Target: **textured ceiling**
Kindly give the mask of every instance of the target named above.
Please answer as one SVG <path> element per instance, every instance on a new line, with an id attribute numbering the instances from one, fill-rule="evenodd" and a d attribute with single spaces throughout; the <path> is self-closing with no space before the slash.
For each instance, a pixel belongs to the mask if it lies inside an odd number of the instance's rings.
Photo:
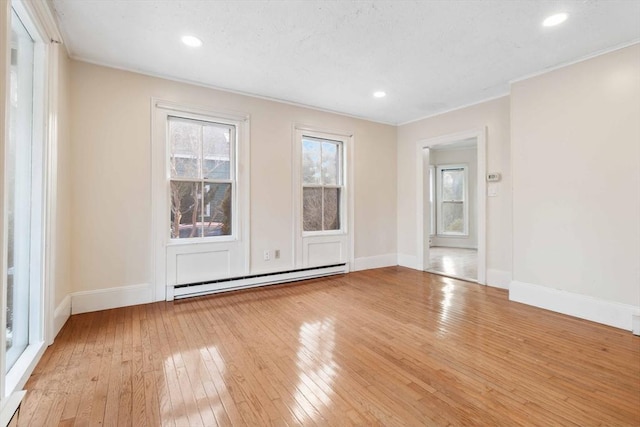
<path id="1" fill-rule="evenodd" d="M 388 123 L 399 124 L 508 93 L 509 81 L 640 39 L 640 0 L 570 1 L 514 0 L 486 1 L 262 1 L 52 0 L 70 55 L 77 59 L 315 107 Z M 560 11 L 567 12 L 570 18 L 561 26 L 546 28 L 540 24 L 545 17 Z M 179 40 L 185 34 L 197 35 L 205 44 L 200 48 L 187 48 Z M 387 97 L 375 100 L 371 94 L 378 89 L 386 91 Z"/>

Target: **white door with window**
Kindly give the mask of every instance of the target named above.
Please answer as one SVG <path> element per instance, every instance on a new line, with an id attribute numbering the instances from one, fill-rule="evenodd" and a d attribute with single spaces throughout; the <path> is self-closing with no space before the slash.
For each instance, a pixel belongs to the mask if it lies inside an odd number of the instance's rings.
<path id="1" fill-rule="evenodd" d="M 294 168 L 296 232 L 296 268 L 303 268 L 344 264 L 348 264 L 351 258 L 352 234 L 350 224 L 351 201 L 349 187 L 350 179 L 348 174 L 352 136 L 317 131 L 297 127 L 295 143 L 296 168 Z"/>
<path id="2" fill-rule="evenodd" d="M 154 235 L 156 243 L 156 299 L 173 299 L 174 287 L 195 285 L 245 275 L 248 271 L 248 228 L 247 213 L 248 179 L 239 170 L 246 170 L 248 147 L 245 141 L 247 129 L 247 118 L 212 112 L 166 102 L 156 101 L 154 107 L 153 172 L 154 198 L 153 208 L 155 217 Z M 165 294 L 159 290 L 167 288 Z"/>

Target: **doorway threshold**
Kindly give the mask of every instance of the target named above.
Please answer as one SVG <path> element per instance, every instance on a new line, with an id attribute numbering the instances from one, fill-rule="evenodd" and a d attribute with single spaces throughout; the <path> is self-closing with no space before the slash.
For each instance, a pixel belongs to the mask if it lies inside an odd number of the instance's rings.
<path id="1" fill-rule="evenodd" d="M 466 281 L 472 283 L 479 284 L 477 279 L 470 278 L 461 276 L 457 276 L 439 271 L 435 270 L 428 269 L 423 271 L 425 272 L 445 277 L 459 280 Z"/>

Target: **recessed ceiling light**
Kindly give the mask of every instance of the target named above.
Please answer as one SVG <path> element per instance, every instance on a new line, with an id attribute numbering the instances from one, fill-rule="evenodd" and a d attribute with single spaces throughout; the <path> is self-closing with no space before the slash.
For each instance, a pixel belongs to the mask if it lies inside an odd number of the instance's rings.
<path id="1" fill-rule="evenodd" d="M 190 47 L 198 47 L 202 46 L 203 42 L 198 38 L 194 36 L 187 35 L 182 37 L 182 42 L 186 45 Z"/>
<path id="2" fill-rule="evenodd" d="M 377 91 L 373 93 L 373 96 L 377 98 L 382 98 L 386 96 L 386 92 L 382 91 Z"/>
<path id="3" fill-rule="evenodd" d="M 555 26 L 560 24 L 565 21 L 568 17 L 568 13 L 560 13 L 549 16 L 545 19 L 542 24 L 543 26 L 548 27 Z"/>

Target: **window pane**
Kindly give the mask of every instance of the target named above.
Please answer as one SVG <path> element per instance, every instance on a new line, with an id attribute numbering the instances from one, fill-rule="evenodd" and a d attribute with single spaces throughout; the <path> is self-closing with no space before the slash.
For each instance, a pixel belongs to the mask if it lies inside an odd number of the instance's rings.
<path id="1" fill-rule="evenodd" d="M 170 189 L 171 193 L 171 238 L 177 238 L 202 237 L 202 222 L 198 221 L 201 209 L 201 191 L 202 185 L 198 182 L 193 182 L 171 181 Z"/>
<path id="2" fill-rule="evenodd" d="M 38 250 L 32 246 L 32 234 L 31 223 L 38 215 L 31 203 L 33 197 L 35 201 L 39 194 L 38 182 L 32 182 L 34 155 L 34 142 L 32 137 L 33 117 L 34 42 L 16 14 L 12 11 L 11 24 L 11 57 L 9 94 L 10 102 L 9 125 L 9 137 L 6 142 L 4 171 L 5 175 L 7 228 L 7 297 L 6 340 L 6 371 L 12 367 L 29 343 L 29 335 L 30 287 L 38 285 L 32 279 L 32 264 L 31 253 Z"/>
<path id="3" fill-rule="evenodd" d="M 463 169 L 452 169 L 450 170 L 442 170 L 442 198 L 446 201 L 464 201 L 464 173 Z"/>
<path id="4" fill-rule="evenodd" d="M 336 185 L 340 184 L 340 180 L 339 173 L 340 169 L 339 164 L 339 152 L 337 143 L 327 142 L 326 141 L 322 143 L 322 167 L 323 185 Z"/>
<path id="5" fill-rule="evenodd" d="M 302 166 L 303 184 L 321 184 L 321 142 L 310 139 L 303 139 Z"/>
<path id="6" fill-rule="evenodd" d="M 322 230 L 322 188 L 303 188 L 303 231 L 318 231 Z"/>
<path id="7" fill-rule="evenodd" d="M 171 178 L 200 178 L 200 161 L 202 146 L 202 123 L 195 121 L 191 121 L 170 117 L 169 122 L 170 154 L 170 174 Z"/>
<path id="8" fill-rule="evenodd" d="M 201 219 L 203 226 L 204 237 L 227 235 L 231 235 L 232 231 L 232 216 L 231 212 L 232 200 L 232 186 L 228 183 L 205 183 L 204 188 L 204 210 Z"/>
<path id="9" fill-rule="evenodd" d="M 204 158 L 203 165 L 203 179 L 230 179 L 231 175 L 230 167 L 231 163 L 231 158 L 230 154 L 231 146 L 231 128 L 228 126 L 211 124 L 203 126 L 203 154 Z"/>
<path id="10" fill-rule="evenodd" d="M 457 202 L 453 203 L 449 202 L 442 202 L 442 219 L 443 231 L 445 232 L 464 233 L 464 213 L 463 208 L 465 204 Z"/>
<path id="11" fill-rule="evenodd" d="M 336 230 L 340 229 L 340 212 L 339 208 L 340 190 L 339 188 L 324 188 L 324 230 Z"/>

